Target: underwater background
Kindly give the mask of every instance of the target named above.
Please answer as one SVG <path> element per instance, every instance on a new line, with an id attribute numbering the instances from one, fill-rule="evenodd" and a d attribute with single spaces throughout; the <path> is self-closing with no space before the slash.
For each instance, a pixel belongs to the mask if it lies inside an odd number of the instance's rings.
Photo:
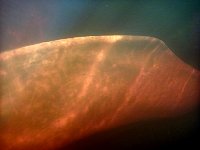
<path id="1" fill-rule="evenodd" d="M 1 43 L 0 50 L 3 51 L 46 41 L 79 36 L 96 35 L 114 35 L 118 34 L 151 36 L 156 37 L 164 41 L 169 48 L 174 51 L 176 55 L 189 64 L 196 68 L 200 68 L 200 63 L 199 59 L 200 53 L 200 45 L 199 47 L 200 39 L 200 0 L 151 0 L 153 1 L 145 0 L 65 0 L 0 0 L 0 41 Z"/>

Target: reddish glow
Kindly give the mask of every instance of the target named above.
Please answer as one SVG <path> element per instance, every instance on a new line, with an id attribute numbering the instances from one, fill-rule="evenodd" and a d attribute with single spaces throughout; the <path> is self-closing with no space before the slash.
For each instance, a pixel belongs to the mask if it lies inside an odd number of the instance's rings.
<path id="1" fill-rule="evenodd" d="M 1 129 L 0 137 L 2 140 L 3 149 L 34 149 L 39 147 L 42 149 L 55 149 L 63 144 L 68 144 L 93 133 L 107 129 L 114 128 L 124 124 L 150 118 L 171 117 L 190 111 L 196 107 L 199 94 L 199 87 L 198 82 L 200 77 L 200 73 L 188 65 L 184 63 L 171 52 L 162 41 L 151 37 L 129 36 L 100 36 L 98 37 L 82 37 L 53 41 L 29 46 L 2 53 L 0 55 L 0 71 L 1 91 L 1 114 L 3 122 Z"/>

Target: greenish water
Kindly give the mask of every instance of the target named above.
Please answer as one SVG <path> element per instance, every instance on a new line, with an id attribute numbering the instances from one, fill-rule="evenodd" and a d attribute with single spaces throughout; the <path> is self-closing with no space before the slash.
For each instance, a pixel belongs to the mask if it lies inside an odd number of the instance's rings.
<path id="1" fill-rule="evenodd" d="M 103 0 L 99 1 L 91 0 L 73 0 L 75 1 L 67 0 L 28 0 L 30 1 L 22 0 L 18 1 L 12 0 L 1 0 L 1 51 L 14 48 L 41 42 L 63 38 L 78 36 L 97 35 L 123 34 L 134 35 L 143 35 L 156 37 L 164 41 L 176 54 L 178 56 L 186 62 L 200 69 L 200 60 L 199 62 L 200 50 L 199 42 L 200 36 L 200 0 L 152 0 L 154 1 L 146 0 Z"/>

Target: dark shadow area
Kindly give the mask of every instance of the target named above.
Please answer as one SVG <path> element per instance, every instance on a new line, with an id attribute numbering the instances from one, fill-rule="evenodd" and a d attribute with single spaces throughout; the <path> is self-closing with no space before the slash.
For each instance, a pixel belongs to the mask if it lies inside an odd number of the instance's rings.
<path id="1" fill-rule="evenodd" d="M 200 148 L 199 145 L 199 137 L 198 133 L 199 129 L 199 116 L 197 112 L 191 112 L 180 116 L 169 119 L 161 119 L 139 122 L 131 124 L 114 129 L 98 133 L 87 137 L 81 140 L 75 142 L 67 146 L 63 146 L 60 150 L 101 150 L 105 149 L 106 150 L 115 150 L 143 149 L 183 149 L 196 149 Z"/>

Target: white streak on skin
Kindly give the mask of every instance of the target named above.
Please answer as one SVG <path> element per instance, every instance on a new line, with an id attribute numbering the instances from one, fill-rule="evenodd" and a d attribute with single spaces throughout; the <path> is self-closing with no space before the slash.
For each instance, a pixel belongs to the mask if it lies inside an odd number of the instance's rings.
<path id="1" fill-rule="evenodd" d="M 83 84 L 82 90 L 81 91 L 79 95 L 78 94 L 78 98 L 82 98 L 82 97 L 86 96 L 86 94 L 90 85 L 91 84 L 93 80 L 97 70 L 95 69 L 98 68 L 99 63 L 103 61 L 106 56 L 106 51 L 107 51 L 111 48 L 112 44 L 112 42 L 110 45 L 106 46 L 100 50 L 100 52 L 98 53 L 94 63 L 93 64 L 89 70 L 89 72 L 86 79 L 85 80 Z M 121 36 L 117 37 L 119 36 L 115 37 L 112 37 L 113 41 L 113 44 L 122 38 Z"/>
<path id="2" fill-rule="evenodd" d="M 76 117 L 76 113 L 72 112 L 68 113 L 70 114 L 64 115 L 65 116 L 58 119 L 53 123 L 53 127 L 60 128 L 64 127 L 64 126 Z"/>
<path id="3" fill-rule="evenodd" d="M 186 87 L 194 72 L 195 72 L 194 68 L 191 73 L 189 75 L 187 79 L 184 83 L 179 94 L 178 95 L 178 99 L 176 103 L 177 106 L 180 101 L 182 97 Z"/>
<path id="4" fill-rule="evenodd" d="M 137 87 L 139 86 L 142 79 L 145 75 L 146 74 L 145 69 L 146 66 L 153 54 L 159 49 L 160 45 L 156 47 L 147 57 L 142 68 L 141 69 L 139 74 L 135 81 L 132 85 L 130 89 L 128 90 L 128 94 L 126 94 L 125 104 L 126 103 L 128 103 L 129 102 L 131 97 L 132 97 L 133 93 L 137 93 L 136 89 L 137 90 L 138 88 Z M 138 102 L 136 100 L 135 99 L 134 103 Z"/>
<path id="5" fill-rule="evenodd" d="M 134 80 L 131 86 L 128 90 L 126 94 L 125 95 L 125 99 L 123 103 L 116 111 L 117 112 L 113 115 L 112 120 L 113 122 L 116 119 L 118 114 L 120 114 L 121 111 L 127 106 L 133 95 L 135 95 L 139 92 L 137 92 L 138 87 L 139 89 L 140 83 L 142 79 L 145 75 L 146 74 L 145 72 L 145 68 L 147 64 L 149 61 L 149 60 L 155 52 L 159 49 L 161 45 L 159 45 L 150 52 L 144 62 L 143 66 L 140 71 L 140 72 L 135 81 Z M 137 97 L 136 96 L 133 103 L 130 104 L 133 106 L 138 102 Z M 146 49 L 148 48 L 148 46 L 145 48 L 143 49 Z"/>
<path id="6" fill-rule="evenodd" d="M 83 82 L 83 86 L 81 90 L 79 95 L 78 95 L 77 99 L 80 100 L 85 96 L 86 96 L 88 90 L 90 85 L 92 82 L 94 78 L 99 64 L 104 60 L 106 56 L 106 52 L 111 48 L 112 44 L 113 44 L 122 38 L 121 36 L 116 36 L 118 37 L 112 37 L 113 42 L 112 40 L 111 44 L 107 45 L 108 46 L 103 47 L 97 55 L 95 61 L 90 68 L 87 77 Z M 52 123 L 52 127 L 60 128 L 61 130 L 61 128 L 66 126 L 72 122 L 76 116 L 77 116 L 79 112 L 80 114 L 80 110 L 82 110 L 82 113 L 87 113 L 89 109 L 89 107 L 93 101 L 88 101 L 87 104 L 88 105 L 84 107 L 86 108 L 80 109 L 81 108 L 76 106 L 76 109 L 72 109 L 74 110 L 72 111 L 67 112 L 64 116 L 62 116 L 54 122 Z M 76 104 L 79 103 L 77 100 Z M 111 41 L 109 40 L 108 40 L 109 42 Z M 85 128 L 82 129 L 85 130 Z"/>
<path id="7" fill-rule="evenodd" d="M 94 76 L 96 72 L 97 65 L 102 61 L 105 56 L 105 51 L 103 48 L 99 53 L 96 58 L 96 60 L 90 69 L 89 73 L 88 73 L 87 77 L 84 82 L 83 85 L 83 87 L 78 97 L 79 98 L 81 98 L 85 96 L 88 90 L 89 86 L 93 80 Z"/>
<path id="8" fill-rule="evenodd" d="M 121 36 L 113 38 L 114 38 L 112 43 L 104 47 L 103 47 L 97 55 L 95 61 L 92 65 L 89 70 L 89 72 L 86 78 L 83 82 L 83 86 L 80 92 L 80 93 L 77 98 L 80 100 L 87 94 L 89 87 L 92 82 L 94 78 L 99 64 L 105 59 L 107 51 L 111 48 L 112 44 L 113 43 L 116 42 L 121 39 Z M 69 112 L 63 116 L 59 118 L 56 122 L 53 123 L 53 127 L 61 128 L 65 126 L 71 122 L 76 117 L 79 112 L 80 114 L 80 110 L 83 110 L 83 113 L 87 113 L 89 108 L 89 107 L 93 101 L 88 101 L 86 106 L 85 109 L 81 109 L 78 107 L 75 108 L 77 109 L 73 109 L 73 112 Z M 85 130 L 84 127 L 83 130 Z M 76 103 L 78 103 L 77 101 Z"/>
<path id="9" fill-rule="evenodd" d="M 89 72 L 86 79 L 84 80 L 83 85 L 83 86 L 79 95 L 78 94 L 78 99 L 80 99 L 85 96 L 87 92 L 89 87 L 92 82 L 96 72 L 96 69 L 99 64 L 105 57 L 105 55 L 107 48 L 103 48 L 105 49 L 101 49 L 99 53 L 97 55 L 95 61 L 92 65 L 90 69 L 89 68 Z M 58 119 L 53 123 L 53 127 L 60 128 L 64 127 L 65 126 L 71 122 L 77 115 L 81 109 L 80 110 L 77 106 L 75 110 L 74 108 L 72 113 L 71 111 L 66 114 Z M 86 108 L 82 110 L 84 110 L 83 113 L 87 113 L 88 109 L 89 109 L 89 105 L 90 105 L 88 101 L 87 107 L 84 107 Z"/>

